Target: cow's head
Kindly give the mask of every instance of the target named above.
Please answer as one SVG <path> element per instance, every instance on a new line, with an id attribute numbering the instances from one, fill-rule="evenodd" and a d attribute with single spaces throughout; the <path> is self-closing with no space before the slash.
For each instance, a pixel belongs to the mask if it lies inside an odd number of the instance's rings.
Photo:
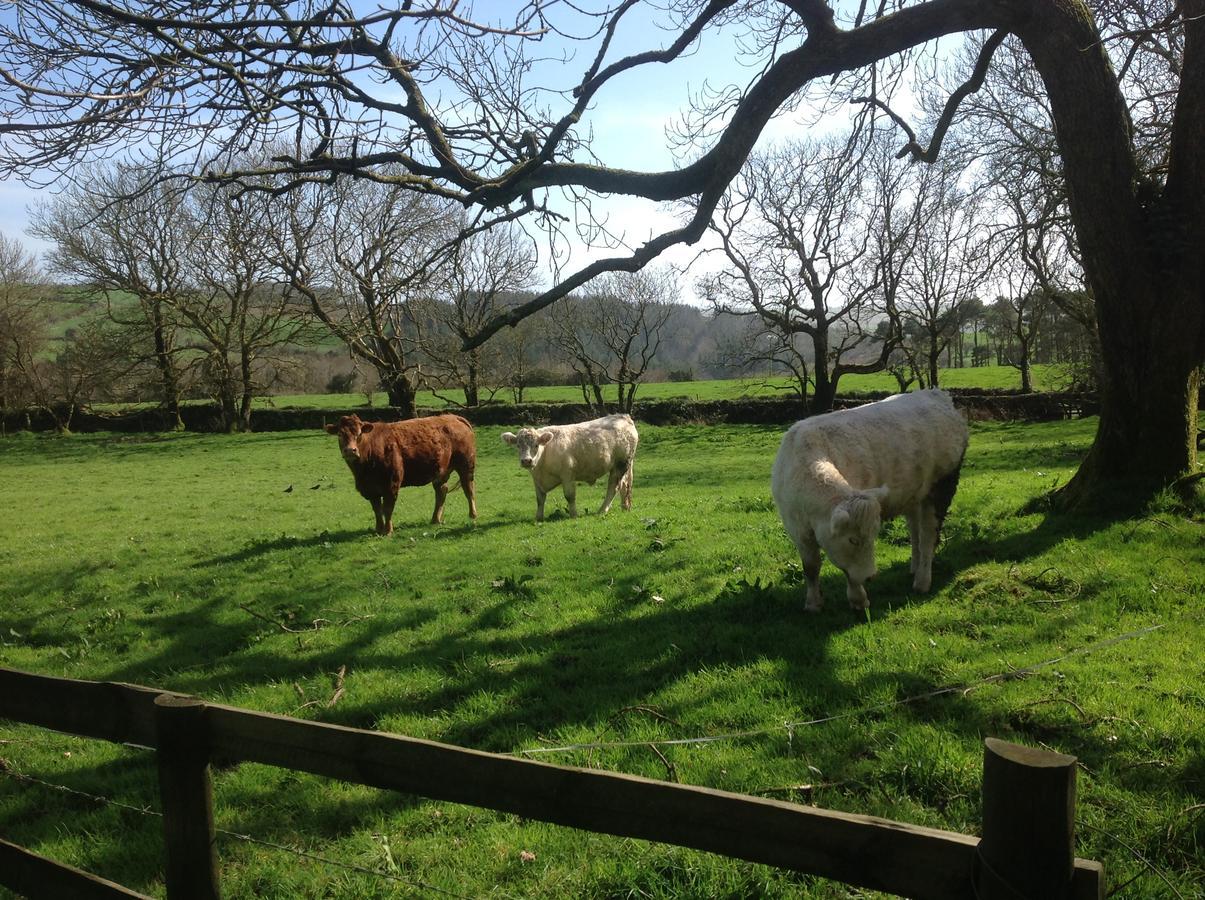
<path id="1" fill-rule="evenodd" d="M 337 424 L 327 424 L 323 427 L 330 434 L 338 436 L 341 454 L 349 464 L 358 461 L 360 457 L 358 443 L 360 436 L 373 430 L 373 423 L 361 421 L 357 415 L 342 416 Z"/>
<path id="2" fill-rule="evenodd" d="M 526 469 L 533 469 L 537 463 L 545 445 L 553 438 L 553 432 L 547 431 L 540 432 L 530 428 L 523 428 L 517 434 L 510 432 L 503 433 L 501 437 L 504 442 L 517 448 L 520 465 Z"/>
<path id="3" fill-rule="evenodd" d="M 832 563 L 845 572 L 851 586 L 860 586 L 877 572 L 875 561 L 875 542 L 881 521 L 881 503 L 888 495 L 888 487 L 882 487 L 861 491 L 854 491 L 833 507 L 829 523 L 830 539 L 824 544 Z"/>

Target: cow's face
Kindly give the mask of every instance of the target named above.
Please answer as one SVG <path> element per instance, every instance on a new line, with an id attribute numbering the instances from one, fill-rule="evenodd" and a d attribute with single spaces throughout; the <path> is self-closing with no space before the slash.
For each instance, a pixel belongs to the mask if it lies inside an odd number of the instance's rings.
<path id="1" fill-rule="evenodd" d="M 539 432 L 530 428 L 525 428 L 516 433 L 506 432 L 501 435 L 502 441 L 517 448 L 520 465 L 524 468 L 530 470 L 536 466 L 545 446 L 553 437 L 553 432 Z"/>
<path id="2" fill-rule="evenodd" d="M 325 424 L 325 430 L 330 434 L 338 436 L 341 454 L 345 460 L 350 464 L 357 462 L 360 457 L 358 443 L 360 436 L 373 431 L 373 424 L 361 421 L 357 415 L 342 416 L 337 424 Z"/>
<path id="3" fill-rule="evenodd" d="M 845 573 L 851 584 L 860 585 L 877 573 L 875 558 L 875 543 L 881 520 L 881 499 L 886 495 L 886 487 L 872 490 L 856 492 L 834 507 L 830 520 L 830 535 L 825 547 L 832 562 Z"/>

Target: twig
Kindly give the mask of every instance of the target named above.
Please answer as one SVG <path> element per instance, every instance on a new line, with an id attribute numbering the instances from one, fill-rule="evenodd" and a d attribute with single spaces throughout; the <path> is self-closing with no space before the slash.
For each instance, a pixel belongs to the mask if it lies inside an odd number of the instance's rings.
<path id="1" fill-rule="evenodd" d="M 326 708 L 331 708 L 341 699 L 345 692 L 344 683 L 346 672 L 346 665 L 341 666 L 336 674 L 335 689 L 333 694 L 329 700 L 325 704 Z"/>
<path id="2" fill-rule="evenodd" d="M 650 749 L 655 753 L 665 766 L 667 771 L 667 779 L 675 783 L 678 783 L 676 768 L 655 744 L 649 744 Z"/>
<path id="3" fill-rule="evenodd" d="M 750 791 L 751 795 L 757 796 L 779 794 L 803 793 L 810 794 L 817 790 L 842 786 L 851 783 L 847 780 L 833 782 L 825 782 L 807 783 L 762 789 Z"/>
<path id="4" fill-rule="evenodd" d="M 239 607 L 249 614 L 256 618 L 276 626 L 286 633 L 295 634 L 303 634 L 309 631 L 317 631 L 325 624 L 329 624 L 329 620 L 320 618 L 314 619 L 309 628 L 299 629 L 293 628 L 286 625 L 282 622 L 264 615 L 255 611 L 245 604 L 239 604 Z"/>
<path id="5" fill-rule="evenodd" d="M 1090 717 L 1082 707 L 1074 701 L 1068 698 L 1062 697 L 1051 697 L 1037 700 L 1015 708 L 1014 712 L 1040 705 L 1055 703 L 1065 703 L 1073 707 L 1079 714 L 1081 718 L 1081 724 L 1086 725 L 1095 724 L 1099 719 Z"/>
<path id="6" fill-rule="evenodd" d="M 1137 850 L 1121 839 L 1107 831 L 1091 824 L 1080 823 L 1082 827 L 1095 831 L 1112 840 L 1127 850 L 1139 861 L 1163 881 L 1176 897 L 1183 900 L 1183 896 L 1170 881 L 1164 873 Z"/>

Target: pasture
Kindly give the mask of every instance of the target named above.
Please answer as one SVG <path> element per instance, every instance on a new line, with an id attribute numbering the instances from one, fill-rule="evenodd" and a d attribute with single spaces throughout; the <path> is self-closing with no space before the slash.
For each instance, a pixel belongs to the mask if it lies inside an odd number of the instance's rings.
<path id="1" fill-rule="evenodd" d="M 973 833 L 977 824 L 982 737 L 996 736 L 1079 756 L 1079 855 L 1103 860 L 1120 897 L 1199 896 L 1205 875 L 1205 682 L 1202 661 L 1205 528 L 1168 499 L 1136 518 L 1115 522 L 1021 510 L 1073 471 L 1096 427 L 1091 420 L 1033 425 L 977 423 L 927 596 L 910 595 L 907 531 L 901 519 L 883 528 L 867 617 L 845 608 L 843 576 L 826 562 L 821 583 L 829 604 L 819 616 L 804 615 L 800 567 L 769 499 L 769 470 L 783 427 L 642 427 L 632 510 L 594 516 L 604 485 L 578 487 L 582 519 L 567 519 L 559 492 L 548 496 L 549 521 L 535 526 L 532 482 L 494 428 L 478 428 L 478 523 L 470 523 L 463 494 L 449 496 L 443 526 L 430 526 L 431 489 L 403 489 L 390 539 L 373 536 L 371 508 L 354 490 L 333 438 L 318 431 L 242 435 L 17 435 L 0 440 L 0 665 L 55 675 L 146 684 L 249 708 L 407 734 L 482 749 L 733 790 Z M 214 772 L 224 893 L 231 897 L 497 896 L 502 897 L 848 897 L 849 888 L 673 847 L 588 834 L 450 804 L 423 801 L 247 764 Z M 153 754 L 0 722 L 0 835 L 42 853 L 151 893 L 162 892 Z M 718 739 L 684 746 L 650 743 L 699 736 Z M 983 680 L 1036 665 L 1025 677 Z"/>

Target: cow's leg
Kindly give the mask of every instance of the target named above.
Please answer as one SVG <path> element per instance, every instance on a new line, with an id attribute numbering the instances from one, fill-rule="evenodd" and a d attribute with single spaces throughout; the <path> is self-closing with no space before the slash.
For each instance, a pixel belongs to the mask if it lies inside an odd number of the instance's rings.
<path id="1" fill-rule="evenodd" d="M 458 472 L 461 487 L 468 501 L 470 518 L 476 519 L 478 515 L 477 508 L 475 502 L 475 495 L 474 472 L 470 467 Z"/>
<path id="2" fill-rule="evenodd" d="M 383 497 L 369 497 L 369 501 L 373 509 L 375 521 L 375 530 L 377 534 L 382 535 L 387 534 L 385 517 L 383 513 Z"/>
<path id="3" fill-rule="evenodd" d="M 909 531 L 911 552 L 910 567 L 910 573 L 915 574 L 918 569 L 920 558 L 919 553 L 921 544 L 920 535 L 921 509 L 919 505 L 914 509 L 905 514 Z"/>
<path id="4" fill-rule="evenodd" d="M 448 492 L 447 479 L 446 475 L 442 481 L 438 480 L 434 481 L 433 485 L 435 496 L 435 504 L 431 524 L 442 524 L 444 506 Z"/>
<path id="5" fill-rule="evenodd" d="M 538 484 L 535 487 L 536 502 L 537 506 L 536 513 L 536 522 L 543 522 L 545 515 L 544 513 L 547 491 L 540 488 Z"/>
<path id="6" fill-rule="evenodd" d="M 930 499 L 921 502 L 917 517 L 918 521 L 918 538 L 913 551 L 918 563 L 914 571 L 913 589 L 922 593 L 928 591 L 931 585 L 932 567 L 938 528 L 936 509 Z"/>
<path id="7" fill-rule="evenodd" d="M 577 518 L 576 497 L 576 483 L 571 480 L 562 483 L 563 492 L 568 505 L 570 517 Z"/>
<path id="8" fill-rule="evenodd" d="M 632 506 L 632 494 L 634 467 L 634 460 L 629 460 L 626 467 L 626 470 L 620 483 L 620 489 L 622 501 L 622 508 L 626 510 L 630 510 Z"/>
<path id="9" fill-rule="evenodd" d="M 599 515 L 608 513 L 623 476 L 623 469 L 613 468 L 609 474 L 606 492 L 604 500 L 599 509 Z"/>
<path id="10" fill-rule="evenodd" d="M 824 599 L 820 589 L 819 580 L 821 565 L 820 547 L 813 533 L 809 531 L 802 535 L 795 541 L 800 554 L 806 585 L 805 611 L 818 612 L 823 608 Z"/>
<path id="11" fill-rule="evenodd" d="M 382 498 L 381 505 L 381 517 L 383 521 L 383 529 L 380 533 L 386 535 L 392 534 L 393 530 L 392 521 L 392 516 L 397 498 L 397 489 L 394 489 Z"/>

